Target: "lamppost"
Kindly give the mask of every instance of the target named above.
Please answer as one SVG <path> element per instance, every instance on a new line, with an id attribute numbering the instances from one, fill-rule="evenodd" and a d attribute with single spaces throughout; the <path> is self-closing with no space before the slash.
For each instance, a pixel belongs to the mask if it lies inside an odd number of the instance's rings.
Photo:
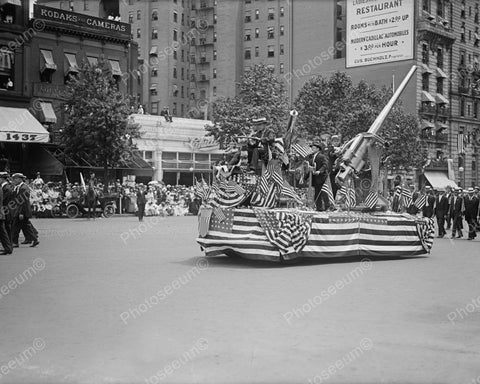
<path id="1" fill-rule="evenodd" d="M 460 179 L 461 187 L 464 188 L 465 186 L 465 180 L 464 167 L 459 167 Z"/>

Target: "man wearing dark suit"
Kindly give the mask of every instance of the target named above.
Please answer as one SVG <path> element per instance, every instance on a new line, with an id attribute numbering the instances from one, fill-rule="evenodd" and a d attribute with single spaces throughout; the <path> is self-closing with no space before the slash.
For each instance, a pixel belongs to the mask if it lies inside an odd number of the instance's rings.
<path id="1" fill-rule="evenodd" d="M 146 200 L 146 191 L 143 185 L 144 184 L 139 184 L 139 189 L 137 192 L 137 197 L 138 215 L 139 221 L 143 221 L 144 214 L 145 210 Z"/>
<path id="2" fill-rule="evenodd" d="M 449 210 L 449 199 L 446 194 L 440 192 L 436 199 L 435 204 L 435 208 L 434 210 L 437 221 L 438 229 L 438 238 L 442 238 L 446 235 L 445 226 L 445 217 Z"/>
<path id="3" fill-rule="evenodd" d="M 18 244 L 19 233 L 21 229 L 25 235 L 26 240 L 30 239 L 33 241 L 30 247 L 36 247 L 39 243 L 36 230 L 30 220 L 32 216 L 30 201 L 30 188 L 24 183 L 25 177 L 22 173 L 16 173 L 12 175 L 12 179 L 14 186 L 15 206 L 12 230 L 12 242 L 14 247 L 19 245 Z"/>
<path id="4" fill-rule="evenodd" d="M 448 200 L 449 209 L 448 210 L 445 218 L 447 226 L 446 230 L 447 229 L 448 231 L 451 227 L 452 218 L 450 212 L 451 214 L 450 209 L 453 205 L 453 201 L 454 197 L 452 190 L 453 189 L 449 186 L 447 186 L 446 189 L 446 196 Z"/>
<path id="5" fill-rule="evenodd" d="M 324 211 L 330 207 L 329 199 L 327 194 L 322 192 L 321 190 L 328 176 L 329 164 L 327 157 L 322 153 L 323 145 L 316 139 L 311 146 L 315 151 L 310 161 L 312 172 L 312 185 L 315 191 L 314 196 L 314 200 L 316 207 L 317 211 Z"/>
<path id="6" fill-rule="evenodd" d="M 0 172 L 0 241 L 2 245 L 3 249 L 0 253 L 0 255 L 5 255 L 12 254 L 13 250 L 11 238 L 11 223 L 10 212 L 8 206 L 8 204 L 11 198 L 11 190 L 9 186 L 7 178 L 9 176 L 7 172 Z"/>
<path id="7" fill-rule="evenodd" d="M 474 194 L 474 190 L 471 186 L 468 190 L 468 196 L 465 197 L 465 220 L 467 221 L 469 229 L 469 233 L 468 240 L 473 240 L 476 236 L 476 224 L 477 216 L 479 208 L 479 202 L 478 198 Z"/>
<path id="8" fill-rule="evenodd" d="M 391 206 L 391 210 L 394 212 L 395 212 L 399 213 L 401 209 L 400 204 L 401 191 L 402 187 L 400 186 L 396 186 L 395 191 L 393 195 Z"/>
<path id="9" fill-rule="evenodd" d="M 463 236 L 462 232 L 463 226 L 462 222 L 463 218 L 464 203 L 462 195 L 463 189 L 459 188 L 455 190 L 452 206 L 451 204 L 450 209 L 450 213 L 453 220 L 452 229 L 452 234 L 451 238 L 453 239 L 458 232 L 457 238 L 462 238 Z"/>
<path id="10" fill-rule="evenodd" d="M 428 186 L 425 188 L 426 194 L 426 200 L 425 205 L 422 210 L 423 216 L 425 217 L 432 218 L 434 214 L 434 211 L 435 197 L 433 194 L 432 188 Z"/>

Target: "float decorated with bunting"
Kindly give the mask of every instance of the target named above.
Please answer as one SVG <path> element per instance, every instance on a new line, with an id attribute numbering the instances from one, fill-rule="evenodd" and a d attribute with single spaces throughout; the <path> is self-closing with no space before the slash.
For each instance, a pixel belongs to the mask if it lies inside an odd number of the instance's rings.
<path id="1" fill-rule="evenodd" d="M 216 167 L 214 182 L 210 185 L 204 180 L 197 180 L 195 184 L 195 195 L 203 201 L 198 216 L 199 235 L 197 241 L 206 256 L 238 256 L 249 259 L 280 262 L 304 258 L 332 258 L 358 256 L 365 257 L 409 257 L 429 253 L 433 245 L 434 229 L 433 219 L 410 214 L 404 210 L 400 213 L 391 211 L 388 201 L 381 195 L 379 178 L 381 150 L 385 141 L 377 135 L 380 127 L 416 69 L 414 65 L 368 131 L 358 135 L 338 150 L 339 169 L 333 181 L 339 188 L 335 199 L 330 177 L 326 177 L 320 192 L 325 197 L 326 205 L 323 211 L 314 210 L 311 160 L 303 161 L 299 168 L 307 167 L 306 173 L 310 173 L 310 186 L 303 195 L 289 182 L 285 169 L 292 169 L 289 155 L 294 151 L 298 157 L 308 159 L 311 154 L 308 147 L 289 142 L 297 114 L 292 110 L 284 138 L 267 137 L 257 148 L 255 141 L 262 141 L 252 136 L 247 137 L 248 145 L 255 148 L 254 152 L 241 148 L 229 163 Z M 413 204 L 420 209 L 425 203 L 425 196 L 420 196 L 414 203 L 409 189 L 402 187 L 396 192 L 399 205 L 406 207 Z M 367 161 L 370 167 L 371 176 L 366 193 L 358 193 L 358 175 L 364 168 Z M 263 159 L 261 173 L 248 165 L 257 164 L 257 157 Z"/>

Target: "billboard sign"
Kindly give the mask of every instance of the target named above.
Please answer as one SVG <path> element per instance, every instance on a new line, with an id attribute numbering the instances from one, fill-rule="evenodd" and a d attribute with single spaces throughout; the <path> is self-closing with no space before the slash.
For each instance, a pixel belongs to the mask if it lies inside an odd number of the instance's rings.
<path id="1" fill-rule="evenodd" d="M 346 68 L 348 68 L 413 59 L 414 47 L 414 0 L 347 0 L 346 15 Z"/>

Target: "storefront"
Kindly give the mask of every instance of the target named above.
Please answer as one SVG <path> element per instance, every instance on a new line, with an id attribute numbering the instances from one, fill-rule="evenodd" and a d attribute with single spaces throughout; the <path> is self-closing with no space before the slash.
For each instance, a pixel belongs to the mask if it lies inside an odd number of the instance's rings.
<path id="1" fill-rule="evenodd" d="M 196 178 L 211 181 L 213 165 L 224 158 L 224 151 L 220 150 L 217 142 L 211 137 L 206 136 L 205 125 L 212 123 L 206 120 L 174 118 L 172 122 L 166 122 L 163 116 L 133 114 L 131 118 L 134 123 L 139 124 L 142 138 L 135 141 L 143 157 L 154 169 L 154 179 L 173 185 L 192 185 Z"/>

